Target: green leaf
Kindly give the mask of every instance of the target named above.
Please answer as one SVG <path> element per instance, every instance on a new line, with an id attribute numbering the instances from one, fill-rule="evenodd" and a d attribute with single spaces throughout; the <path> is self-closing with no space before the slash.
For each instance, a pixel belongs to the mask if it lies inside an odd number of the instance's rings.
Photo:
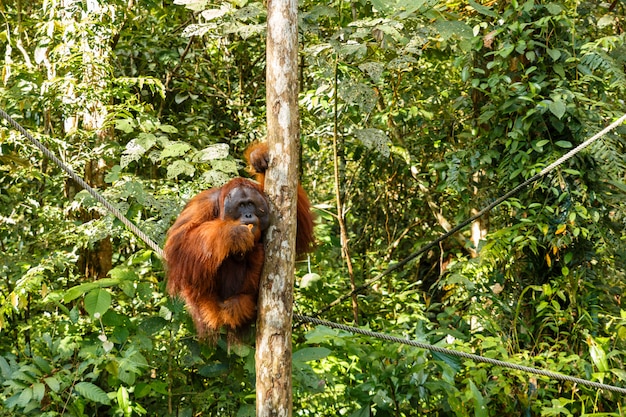
<path id="1" fill-rule="evenodd" d="M 352 57 L 357 59 L 361 59 L 366 56 L 367 52 L 367 46 L 363 44 L 359 43 L 355 43 L 353 44 L 342 44 L 336 48 L 338 54 L 343 57 Z"/>
<path id="2" fill-rule="evenodd" d="M 168 145 L 164 148 L 161 154 L 161 158 L 178 157 L 185 154 L 192 147 L 188 144 L 183 142 L 176 142 Z"/>
<path id="3" fill-rule="evenodd" d="M 395 5 L 393 1 L 383 0 L 371 0 L 372 5 L 376 10 L 384 12 L 393 10 L 393 9 Z"/>
<path id="4" fill-rule="evenodd" d="M 148 365 L 148 364 L 144 356 L 138 351 L 133 348 L 129 348 L 128 350 L 123 353 L 123 357 L 118 361 L 120 373 L 123 372 L 131 373 L 135 375 L 139 375 L 142 369 L 145 369 Z M 131 386 L 135 382 L 125 380 L 124 382 L 129 382 Z"/>
<path id="5" fill-rule="evenodd" d="M 101 288 L 115 286 L 119 285 L 119 279 L 115 278 L 104 278 L 94 282 L 90 282 L 73 287 L 66 291 L 63 297 L 63 301 L 66 303 L 71 301 L 83 295 L 96 288 Z"/>
<path id="6" fill-rule="evenodd" d="M 369 405 L 365 407 L 363 407 L 353 412 L 349 417 L 370 417 L 371 414 Z"/>
<path id="7" fill-rule="evenodd" d="M 490 17 L 497 18 L 498 16 L 495 12 L 490 9 L 489 7 L 481 5 L 475 1 L 473 0 L 469 0 L 469 5 L 479 13 Z"/>
<path id="8" fill-rule="evenodd" d="M 377 95 L 375 90 L 369 84 L 349 82 L 341 84 L 338 93 L 342 100 L 351 105 L 356 105 L 365 113 L 370 113 L 375 108 L 377 100 Z"/>
<path id="9" fill-rule="evenodd" d="M 606 14 L 598 20 L 597 24 L 598 28 L 602 29 L 603 28 L 605 27 L 614 25 L 616 22 L 616 18 L 614 15 L 610 14 Z"/>
<path id="10" fill-rule="evenodd" d="M 557 100 L 553 101 L 549 101 L 548 106 L 549 109 L 553 114 L 555 116 L 559 119 L 561 119 L 564 115 L 566 111 L 566 106 L 562 101 L 557 99 Z"/>
<path id="11" fill-rule="evenodd" d="M 53 392 L 59 392 L 61 386 L 59 380 L 55 377 L 47 377 L 43 379 L 48 386 Z"/>
<path id="12" fill-rule="evenodd" d="M 610 180 L 608 182 L 623 192 L 626 192 L 626 183 L 620 181 Z"/>
<path id="13" fill-rule="evenodd" d="M 230 5 L 227 4 L 223 5 L 218 9 L 208 9 L 203 11 L 202 13 L 202 17 L 207 21 L 213 20 L 214 19 L 218 19 L 222 17 L 231 11 L 231 9 Z"/>
<path id="14" fill-rule="evenodd" d="M 437 21 L 433 26 L 439 33 L 444 40 L 447 40 L 453 37 L 465 38 L 469 38 L 473 36 L 472 29 L 466 24 L 462 22 L 456 21 Z"/>
<path id="15" fill-rule="evenodd" d="M 487 417 L 488 415 L 487 406 L 486 408 L 484 397 L 473 382 L 472 380 L 469 380 L 469 385 L 472 396 L 474 400 L 474 415 L 477 417 Z"/>
<path id="16" fill-rule="evenodd" d="M 353 134 L 369 149 L 373 149 L 385 157 L 389 157 L 390 153 L 390 140 L 386 133 L 379 129 L 369 128 L 364 129 L 356 129 Z"/>
<path id="17" fill-rule="evenodd" d="M 33 395 L 33 392 L 31 388 L 27 387 L 26 389 L 25 387 L 19 396 L 19 398 L 16 404 L 23 408 L 27 406 L 32 399 Z"/>
<path id="18" fill-rule="evenodd" d="M 138 383 L 135 387 L 134 393 L 134 397 L 137 398 L 142 398 L 149 394 L 152 390 L 150 384 L 144 383 Z"/>
<path id="19" fill-rule="evenodd" d="M 191 38 L 189 37 L 201 37 L 208 32 L 217 28 L 217 24 L 212 22 L 205 24 L 191 24 L 186 27 L 185 28 L 180 36 Z"/>
<path id="20" fill-rule="evenodd" d="M 185 161 L 181 160 L 177 160 L 168 166 L 167 171 L 167 178 L 172 179 L 176 178 L 181 175 L 186 175 L 191 177 L 195 174 L 195 169 L 192 165 Z"/>
<path id="21" fill-rule="evenodd" d="M 111 294 L 107 291 L 99 288 L 93 290 L 86 295 L 84 300 L 85 306 L 85 310 L 93 317 L 97 312 L 101 316 L 107 311 L 111 304 L 112 299 Z"/>
<path id="22" fill-rule="evenodd" d="M 561 140 L 554 143 L 556 144 L 556 145 L 563 148 L 572 148 L 573 146 L 573 144 L 571 142 L 563 140 Z"/>
<path id="23" fill-rule="evenodd" d="M 45 385 L 42 383 L 38 382 L 33 384 L 32 388 L 33 394 L 33 400 L 39 402 L 44 398 L 45 392 Z"/>
<path id="24" fill-rule="evenodd" d="M 160 310 L 159 311 L 159 317 L 167 321 L 169 321 L 173 318 L 172 317 L 173 312 L 166 306 L 161 306 Z"/>
<path id="25" fill-rule="evenodd" d="M 214 170 L 220 171 L 229 174 L 237 174 L 239 166 L 235 161 L 226 159 L 217 159 L 211 161 L 211 165 Z"/>
<path id="26" fill-rule="evenodd" d="M 12 379 L 22 381 L 30 385 L 30 384 L 34 383 L 37 379 L 33 374 L 32 372 L 25 372 L 24 366 L 17 371 L 12 374 Z"/>
<path id="27" fill-rule="evenodd" d="M 114 268 L 109 272 L 111 278 L 115 279 L 118 283 L 122 281 L 138 281 L 139 277 L 135 271 L 126 266 L 118 266 Z"/>
<path id="28" fill-rule="evenodd" d="M 566 173 L 575 176 L 581 176 L 580 171 L 568 168 L 564 168 L 561 170 Z"/>
<path id="29" fill-rule="evenodd" d="M 563 9 L 562 8 L 559 4 L 555 3 L 549 3 L 545 6 L 546 8 L 550 14 L 555 15 L 560 14 Z"/>
<path id="30" fill-rule="evenodd" d="M 560 50 L 548 48 L 546 50 L 549 56 L 555 61 L 557 61 L 561 56 L 561 54 Z"/>
<path id="31" fill-rule="evenodd" d="M 409 165 L 411 164 L 411 155 L 407 149 L 403 147 L 399 146 L 393 146 L 393 144 L 390 148 L 391 153 L 392 153 L 399 156 L 400 157 Z"/>
<path id="32" fill-rule="evenodd" d="M 203 173 L 201 177 L 201 182 L 208 184 L 213 187 L 214 186 L 221 186 L 227 183 L 232 177 L 225 173 L 215 170 L 211 170 Z"/>
<path id="33" fill-rule="evenodd" d="M 47 374 L 51 372 L 52 371 L 52 367 L 47 359 L 38 356 L 34 356 L 36 357 L 33 357 L 33 361 L 42 372 L 42 373 Z"/>
<path id="34" fill-rule="evenodd" d="M 252 24 L 248 25 L 238 25 L 234 27 L 232 31 L 227 31 L 227 33 L 235 33 L 239 35 L 244 39 L 247 39 L 251 37 L 264 32 L 266 28 L 266 24 Z"/>
<path id="35" fill-rule="evenodd" d="M 564 261 L 567 265 L 568 264 L 572 261 L 573 257 L 573 252 L 567 252 L 564 257 Z"/>
<path id="36" fill-rule="evenodd" d="M 108 405 L 110 404 L 110 400 L 105 391 L 100 388 L 92 383 L 86 382 L 80 382 L 75 385 L 74 390 L 82 396 L 87 399 L 95 402 L 103 404 Z"/>
<path id="37" fill-rule="evenodd" d="M 143 132 L 138 134 L 136 138 L 128 143 L 134 142 L 136 146 L 143 148 L 144 151 L 146 151 L 156 144 L 157 140 L 156 136 L 151 133 Z M 127 144 L 127 148 L 129 147 Z"/>
<path id="38" fill-rule="evenodd" d="M 120 386 L 117 392 L 117 402 L 119 407 L 122 411 L 125 416 L 132 416 L 132 406 L 129 395 L 128 391 L 124 386 Z"/>
<path id="39" fill-rule="evenodd" d="M 296 362 L 307 363 L 305 362 L 316 361 L 322 359 L 328 356 L 331 352 L 331 350 L 323 347 L 306 347 L 294 352 L 293 357 L 293 361 Z"/>
<path id="40" fill-rule="evenodd" d="M 136 125 L 135 121 L 132 119 L 118 119 L 114 121 L 115 129 L 123 131 L 125 133 L 130 133 L 135 129 Z"/>
<path id="41" fill-rule="evenodd" d="M 619 369 L 614 368 L 612 369 L 611 370 L 611 374 L 612 373 L 618 377 L 621 381 L 626 381 L 626 371 Z M 624 329 L 622 326 L 620 329 Z"/>
<path id="42" fill-rule="evenodd" d="M 360 69 L 370 77 L 374 83 L 378 83 L 385 67 L 383 63 L 377 62 L 366 62 L 359 65 L 359 69 Z"/>
<path id="43" fill-rule="evenodd" d="M 307 333 L 305 337 L 306 337 L 307 343 L 311 344 L 315 344 L 331 342 L 331 343 L 337 339 L 340 333 L 336 330 L 323 326 L 316 326 L 313 330 Z"/>
<path id="44" fill-rule="evenodd" d="M 590 336 L 587 337 L 587 342 L 589 346 L 589 351 L 592 361 L 597 368 L 601 372 L 608 372 L 610 368 L 609 367 L 607 357 L 605 352 L 601 346 Z"/>
<path id="45" fill-rule="evenodd" d="M 131 281 L 121 281 L 119 285 L 120 289 L 124 292 L 124 294 L 130 298 L 134 298 L 136 291 L 135 283 Z"/>
<path id="46" fill-rule="evenodd" d="M 554 72 L 560 76 L 562 78 L 566 78 L 565 72 L 562 65 L 558 64 L 555 64 L 553 67 Z"/>
<path id="47" fill-rule="evenodd" d="M 461 78 L 463 82 L 469 81 L 471 74 L 470 70 L 468 66 L 464 66 L 461 72 Z"/>
<path id="48" fill-rule="evenodd" d="M 462 368 L 461 360 L 458 357 L 438 352 L 434 351 L 431 354 L 435 360 L 444 362 L 452 369 L 454 373 L 459 372 Z"/>
<path id="49" fill-rule="evenodd" d="M 207 147 L 199 151 L 195 154 L 193 158 L 194 162 L 202 163 L 217 159 L 224 159 L 228 157 L 229 153 L 229 144 L 215 144 Z"/>
<path id="50" fill-rule="evenodd" d="M 171 133 L 173 134 L 178 133 L 178 129 L 175 127 L 171 125 L 165 124 L 160 124 L 158 127 L 158 129 L 162 132 L 167 133 Z"/>
<path id="51" fill-rule="evenodd" d="M 9 364 L 3 356 L 0 356 L 0 375 L 5 379 L 10 379 L 12 373 L 11 368 Z"/>
<path id="52" fill-rule="evenodd" d="M 480 114 L 478 120 L 480 124 L 488 123 L 495 114 L 495 111 L 491 110 L 488 110 Z"/>
<path id="53" fill-rule="evenodd" d="M 207 0 L 175 0 L 174 3 L 176 5 L 183 5 L 188 9 L 193 11 L 198 12 L 205 10 L 209 3 L 209 1 Z"/>
<path id="54" fill-rule="evenodd" d="M 111 184 L 119 180 L 121 173 L 122 169 L 120 165 L 114 165 L 106 175 L 105 178 L 105 182 L 109 184 Z"/>
<path id="55" fill-rule="evenodd" d="M 515 49 L 514 45 L 508 44 L 509 45 L 505 45 L 499 52 L 498 50 L 498 55 L 499 55 L 504 58 L 508 57 L 514 50 Z"/>
<path id="56" fill-rule="evenodd" d="M 230 348 L 231 352 L 242 358 L 246 358 L 252 354 L 253 356 L 253 351 L 249 346 L 242 344 L 238 344 Z"/>

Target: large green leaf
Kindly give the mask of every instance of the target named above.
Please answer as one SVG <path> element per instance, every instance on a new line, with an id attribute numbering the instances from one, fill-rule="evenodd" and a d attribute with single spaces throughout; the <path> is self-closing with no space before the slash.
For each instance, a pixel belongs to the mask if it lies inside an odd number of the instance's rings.
<path id="1" fill-rule="evenodd" d="M 75 391 L 87 399 L 99 403 L 103 404 L 108 405 L 110 404 L 110 400 L 105 391 L 104 392 L 101 388 L 94 384 L 89 382 L 78 382 L 74 387 Z"/>
<path id="2" fill-rule="evenodd" d="M 85 302 L 85 310 L 92 316 L 98 314 L 101 316 L 107 311 L 111 304 L 112 299 L 111 295 L 108 291 L 103 289 L 98 288 L 89 292 L 85 297 L 84 304 Z"/>
<path id="3" fill-rule="evenodd" d="M 99 280 L 92 282 L 81 284 L 71 288 L 66 291 L 63 296 L 63 301 L 67 303 L 97 288 L 101 288 L 115 286 L 120 282 L 118 278 L 104 278 Z"/>
<path id="4" fill-rule="evenodd" d="M 554 99 L 556 100 L 550 101 L 548 103 L 548 107 L 551 112 L 559 119 L 561 119 L 564 115 L 566 111 L 566 106 L 564 102 L 559 99 Z"/>

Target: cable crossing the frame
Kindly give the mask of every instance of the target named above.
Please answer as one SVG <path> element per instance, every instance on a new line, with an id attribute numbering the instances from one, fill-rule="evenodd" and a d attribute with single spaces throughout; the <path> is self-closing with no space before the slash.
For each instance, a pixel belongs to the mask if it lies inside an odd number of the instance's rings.
<path id="1" fill-rule="evenodd" d="M 603 389 L 624 394 L 626 394 L 626 388 L 618 387 L 557 373 L 536 368 L 521 365 L 464 352 L 441 347 L 408 339 L 392 336 L 382 333 L 370 331 L 355 327 L 332 322 L 294 313 L 294 318 L 300 321 L 318 325 L 322 325 L 327 327 L 388 341 L 395 343 L 402 344 L 444 354 L 463 358 L 471 360 L 475 362 L 480 362 L 533 374 L 549 377 L 549 378 L 584 385 L 598 389 Z"/>
<path id="2" fill-rule="evenodd" d="M 626 394 L 626 388 L 618 387 L 530 367 L 520 365 L 500 360 L 488 358 L 473 354 L 440 347 L 416 341 L 362 329 L 294 313 L 293 317 L 299 321 L 328 327 L 349 332 L 431 351 L 516 370 L 543 376 L 557 380 L 566 381 L 591 387 Z M 460 230 L 524 188 L 533 182 L 550 172 L 558 166 L 572 157 L 595 141 L 626 121 L 626 113 L 623 116 L 546 167 L 537 174 L 522 183 L 487 206 L 475 215 L 456 226 L 419 250 L 381 273 L 347 295 L 336 300 L 320 312 L 326 311 L 353 294 L 361 291 L 373 283 L 395 270 L 400 268 L 437 244 Z M 73 179 L 151 248 L 163 259 L 163 250 L 149 237 L 75 173 L 69 166 L 64 163 L 4 111 L 0 108 L 0 115 L 25 137 L 30 141 Z"/>
<path id="3" fill-rule="evenodd" d="M 461 230 L 471 223 L 484 215 L 500 204 L 516 194 L 530 184 L 541 178 L 552 171 L 557 167 L 574 156 L 597 140 L 625 122 L 626 120 L 626 113 L 618 119 L 602 130 L 568 152 L 554 162 L 542 169 L 541 171 L 503 195 L 485 207 L 477 213 L 459 224 L 402 260 L 390 266 L 378 275 L 370 279 L 360 286 L 338 298 L 320 310 L 316 314 L 318 315 L 328 310 L 355 294 L 359 293 L 392 272 L 403 267 L 411 261 L 429 250 L 438 244 Z"/>
<path id="4" fill-rule="evenodd" d="M 99 202 L 119 220 L 132 232 L 142 240 L 162 258 L 164 258 L 163 252 L 159 245 L 155 242 L 119 211 L 116 207 L 111 204 L 99 193 L 79 176 L 75 173 L 73 169 L 63 162 L 39 141 L 35 138 L 18 123 L 5 112 L 4 110 L 0 109 L 0 115 L 33 144 L 47 157 L 62 169 L 75 181 Z"/>

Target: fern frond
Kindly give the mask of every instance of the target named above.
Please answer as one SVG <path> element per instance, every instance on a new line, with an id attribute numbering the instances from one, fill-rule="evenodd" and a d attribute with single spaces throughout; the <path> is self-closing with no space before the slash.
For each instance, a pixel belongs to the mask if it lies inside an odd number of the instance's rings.
<path id="1" fill-rule="evenodd" d="M 593 144 L 592 149 L 593 154 L 596 159 L 601 162 L 604 172 L 606 172 L 609 178 L 606 179 L 621 179 L 626 171 L 626 160 L 625 156 L 626 152 L 626 144 L 621 136 L 613 134 L 607 134 L 600 141 Z"/>
<path id="2" fill-rule="evenodd" d="M 626 62 L 626 57 L 624 53 L 626 46 L 626 33 L 618 36 L 609 36 L 601 38 L 585 44 L 581 47 L 581 56 L 580 65 L 583 72 L 591 73 L 596 72 L 602 72 L 605 77 L 610 78 L 611 88 L 626 90 L 626 75 L 624 69 Z"/>

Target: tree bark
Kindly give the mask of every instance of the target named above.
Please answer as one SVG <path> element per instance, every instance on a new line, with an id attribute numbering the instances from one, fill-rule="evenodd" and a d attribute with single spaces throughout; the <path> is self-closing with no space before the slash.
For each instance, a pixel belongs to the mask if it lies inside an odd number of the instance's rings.
<path id="1" fill-rule="evenodd" d="M 82 83 L 91 86 L 96 92 L 93 98 L 87 101 L 82 111 L 82 126 L 84 130 L 94 132 L 96 146 L 112 141 L 114 132 L 111 128 L 105 128 L 105 122 L 108 112 L 105 103 L 100 99 L 107 87 L 106 73 L 101 69 L 108 64 L 109 57 L 110 32 L 102 28 L 98 30 L 94 30 L 92 34 L 86 32 L 81 35 L 81 49 L 83 57 L 83 68 Z M 113 247 L 110 235 L 95 243 L 92 248 L 86 248 L 81 255 L 84 256 L 85 266 L 84 270 L 87 277 L 102 278 L 106 276 L 112 268 Z M 85 181 L 94 188 L 104 189 L 106 185 L 104 178 L 108 168 L 106 161 L 102 157 L 89 161 L 85 169 Z M 104 9 L 96 2 L 87 2 L 87 9 L 82 16 L 84 20 L 96 18 L 102 20 Z M 91 213 L 86 213 L 86 221 L 99 218 L 99 214 Z M 96 20 L 97 24 L 103 25 L 102 21 Z"/>
<path id="2" fill-rule="evenodd" d="M 270 160 L 265 182 L 265 191 L 270 202 L 271 223 L 266 235 L 266 252 L 265 265 L 259 292 L 256 350 L 256 403 L 257 417 L 270 416 L 292 416 L 292 403 L 291 358 L 292 354 L 291 333 L 295 254 L 297 191 L 299 164 L 298 66 L 297 2 L 293 0 L 269 0 L 267 24 L 267 63 L 266 86 L 268 137 Z"/>

